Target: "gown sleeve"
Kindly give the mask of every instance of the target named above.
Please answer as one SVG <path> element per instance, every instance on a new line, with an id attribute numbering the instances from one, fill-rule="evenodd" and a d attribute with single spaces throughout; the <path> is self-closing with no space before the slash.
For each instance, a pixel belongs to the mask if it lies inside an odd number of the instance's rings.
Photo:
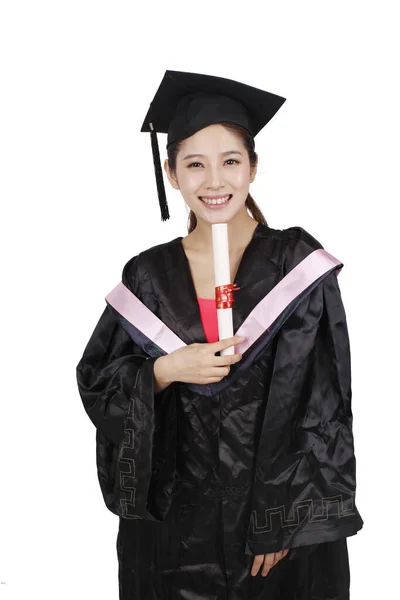
<path id="1" fill-rule="evenodd" d="M 149 357 L 133 340 L 120 324 L 111 308 L 107 305 L 95 327 L 76 368 L 77 385 L 84 408 L 96 428 L 96 456 L 99 481 L 107 508 L 122 517 L 163 520 L 168 507 L 173 478 L 175 456 L 174 451 L 175 420 L 174 383 L 157 394 L 154 393 L 154 357 Z M 136 256 L 124 266 L 122 281 L 134 293 L 138 292 L 139 281 Z"/>
<path id="2" fill-rule="evenodd" d="M 352 427 L 350 350 L 347 324 L 336 272 L 332 271 L 309 294 L 286 321 L 277 334 L 276 351 L 256 459 L 251 513 L 246 542 L 246 554 L 264 554 L 285 549 L 295 549 L 288 557 L 313 551 L 318 544 L 337 540 L 356 534 L 362 527 L 363 522 L 355 504 L 356 476 L 356 465 Z"/>
<path id="3" fill-rule="evenodd" d="M 146 359 L 144 355 L 136 354 L 133 341 L 115 319 L 110 308 L 106 306 L 88 342 L 76 369 L 78 388 L 84 408 L 94 425 L 113 443 L 118 446 L 124 438 L 125 420 L 135 382 L 140 370 Z"/>

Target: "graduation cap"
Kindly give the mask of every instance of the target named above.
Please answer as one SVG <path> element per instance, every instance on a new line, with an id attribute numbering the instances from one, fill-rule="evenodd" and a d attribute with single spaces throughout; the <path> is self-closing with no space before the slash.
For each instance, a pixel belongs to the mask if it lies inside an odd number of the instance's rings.
<path id="1" fill-rule="evenodd" d="M 150 132 L 156 180 L 162 221 L 169 219 L 169 214 L 165 191 L 156 132 L 168 134 L 167 147 L 174 142 L 187 138 L 206 126 L 222 122 L 232 122 L 245 128 L 253 138 L 269 122 L 285 101 L 283 97 L 230 79 L 195 73 L 166 70 L 164 76 L 151 104 L 140 132 Z"/>

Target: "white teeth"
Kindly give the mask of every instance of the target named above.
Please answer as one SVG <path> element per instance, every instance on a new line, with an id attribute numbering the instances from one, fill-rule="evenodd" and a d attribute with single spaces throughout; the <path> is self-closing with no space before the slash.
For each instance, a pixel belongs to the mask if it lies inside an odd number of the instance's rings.
<path id="1" fill-rule="evenodd" d="M 221 204 L 227 202 L 230 197 L 230 195 L 227 195 L 227 196 L 217 199 L 208 199 L 201 197 L 202 201 L 207 204 Z"/>

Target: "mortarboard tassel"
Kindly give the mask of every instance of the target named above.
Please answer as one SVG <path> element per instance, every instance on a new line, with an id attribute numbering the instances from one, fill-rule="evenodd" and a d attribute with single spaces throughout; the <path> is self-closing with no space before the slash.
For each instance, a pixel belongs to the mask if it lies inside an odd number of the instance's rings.
<path id="1" fill-rule="evenodd" d="M 166 221 L 170 218 L 166 196 L 163 177 L 161 165 L 159 149 L 156 132 L 153 127 L 153 123 L 149 122 L 150 129 L 151 141 L 155 173 L 158 194 L 162 221 Z"/>

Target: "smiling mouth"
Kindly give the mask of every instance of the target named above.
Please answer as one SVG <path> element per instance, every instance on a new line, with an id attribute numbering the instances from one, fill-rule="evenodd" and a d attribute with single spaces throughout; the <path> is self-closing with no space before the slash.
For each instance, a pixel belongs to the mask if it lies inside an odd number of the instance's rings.
<path id="1" fill-rule="evenodd" d="M 217 205 L 226 204 L 232 198 L 232 194 L 231 194 L 215 199 L 209 199 L 201 197 L 199 197 L 202 202 L 208 205 Z"/>

